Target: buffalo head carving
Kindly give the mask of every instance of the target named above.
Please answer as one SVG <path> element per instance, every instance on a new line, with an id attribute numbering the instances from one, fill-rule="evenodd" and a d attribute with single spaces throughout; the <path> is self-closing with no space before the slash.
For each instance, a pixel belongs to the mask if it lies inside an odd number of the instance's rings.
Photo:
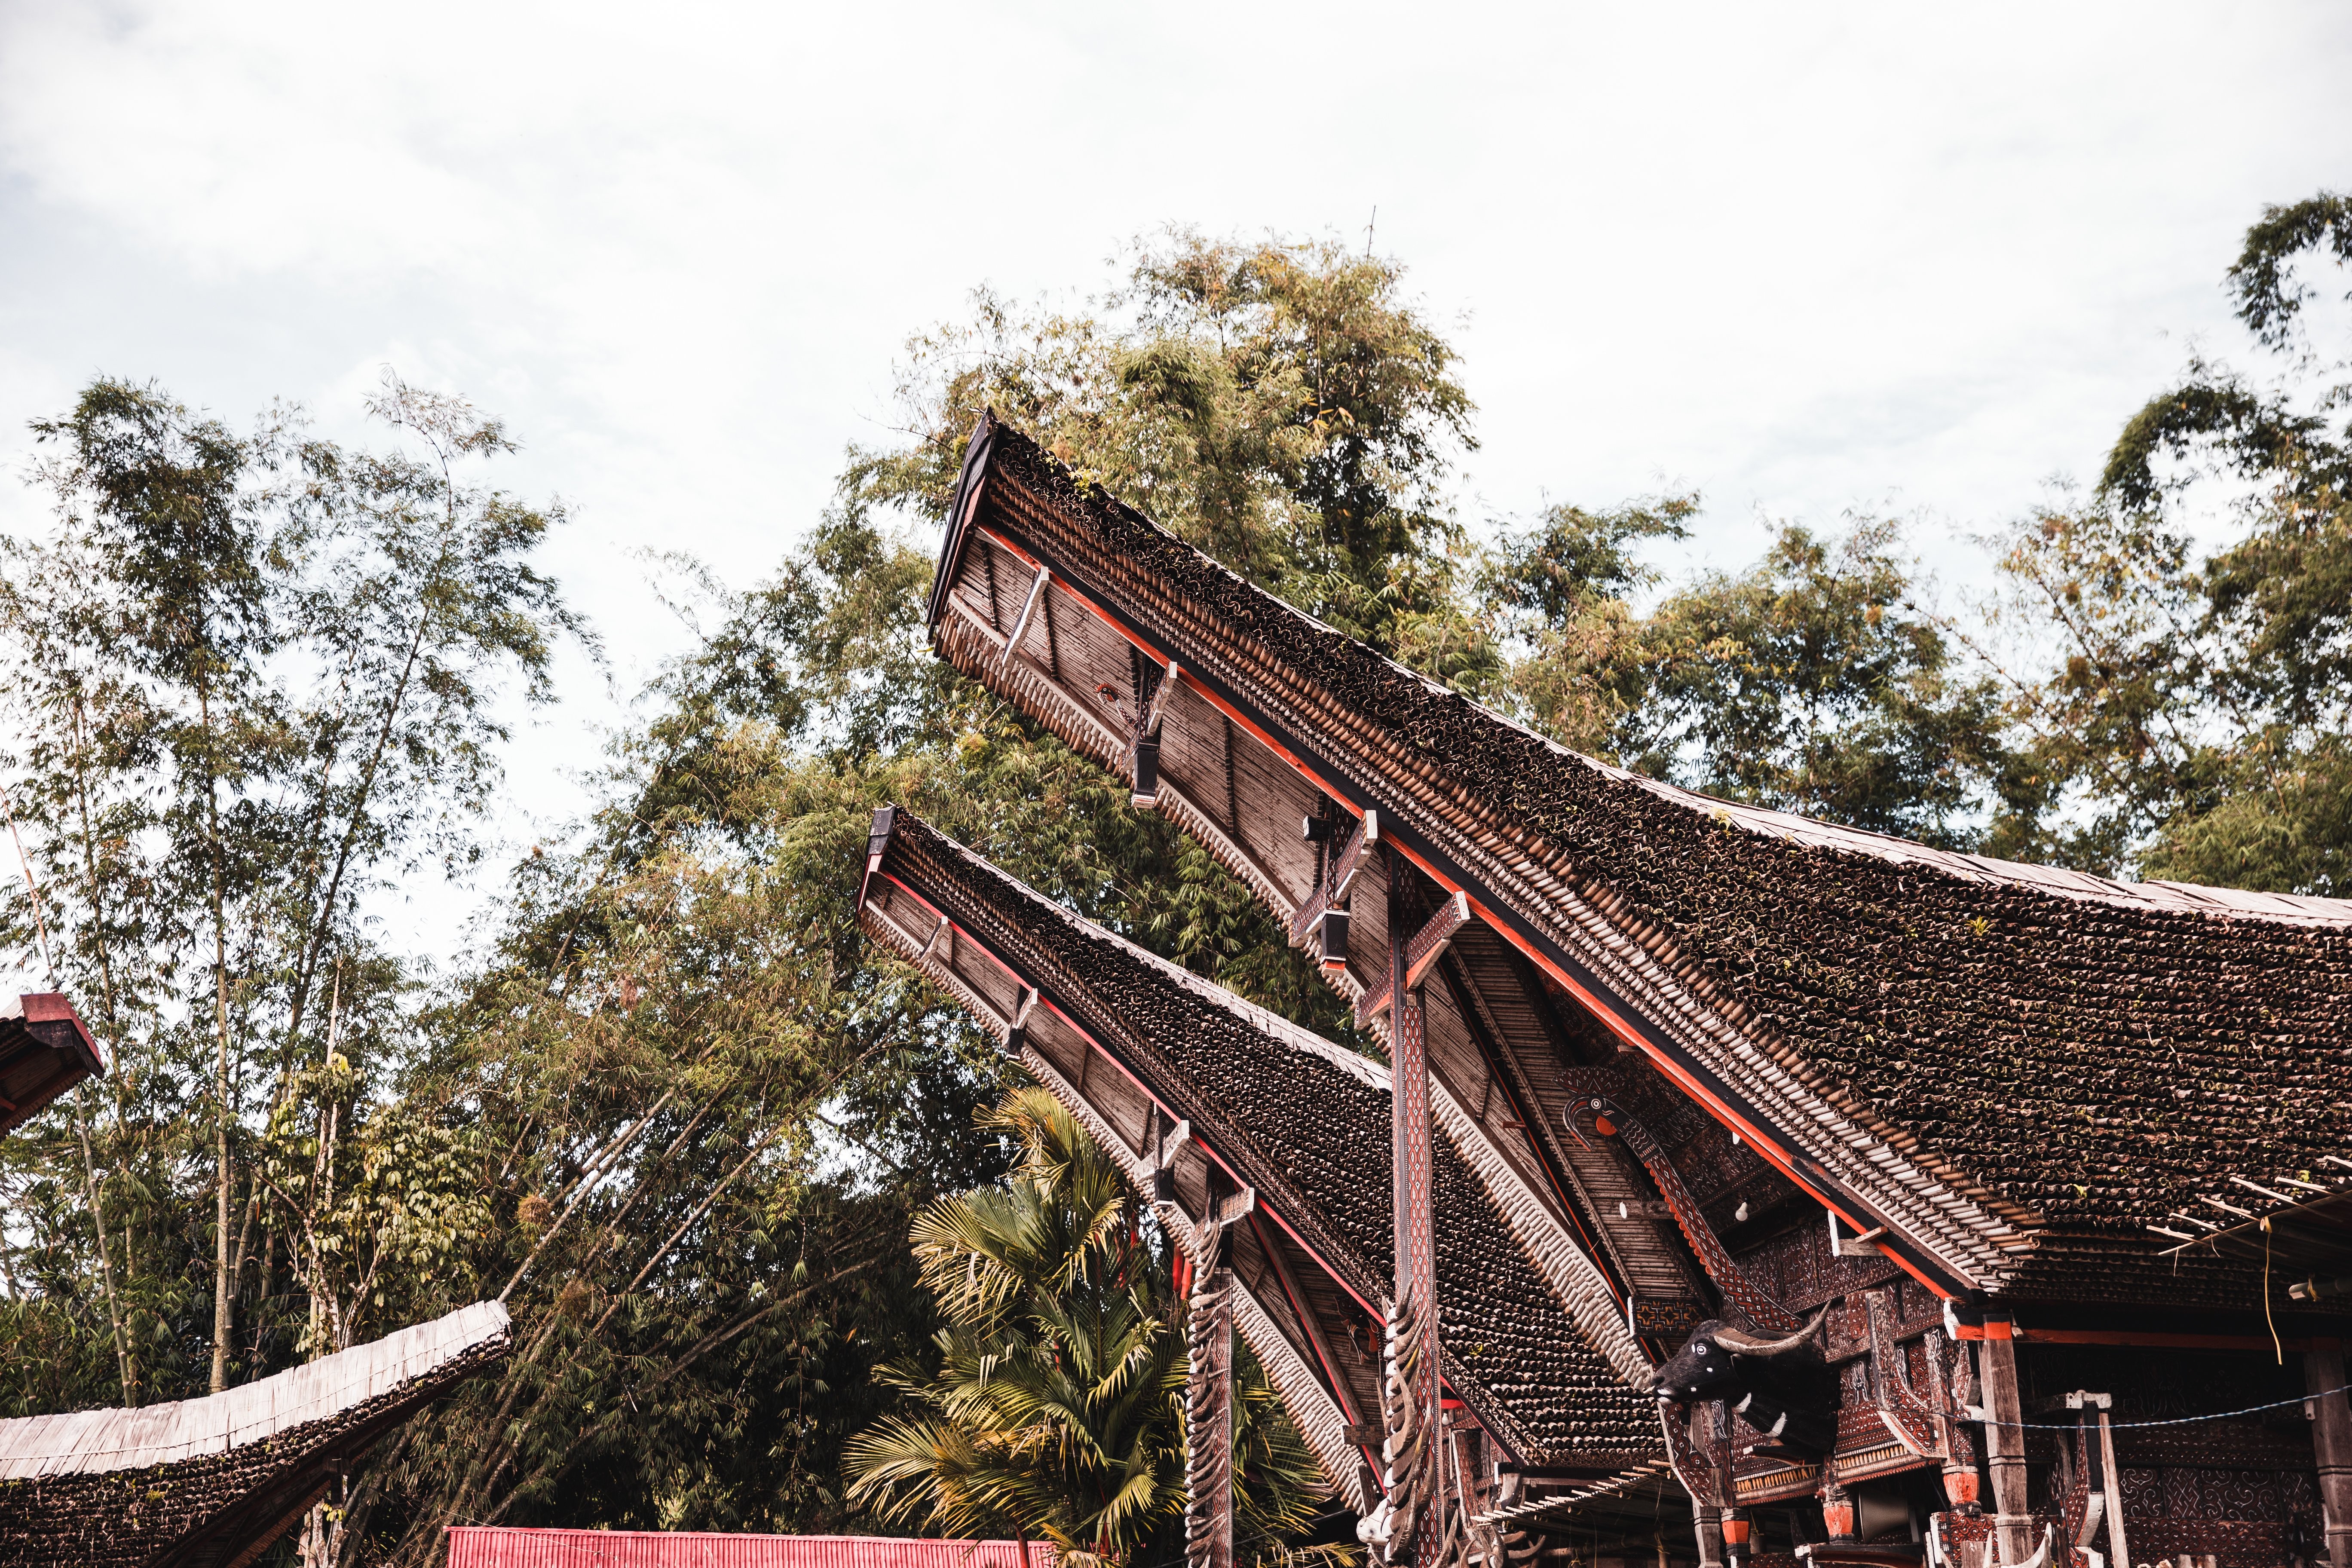
<path id="1" fill-rule="evenodd" d="M 1836 1384 L 1814 1343 L 1826 1314 L 1826 1308 L 1793 1334 L 1769 1338 L 1716 1319 L 1700 1323 L 1680 1351 L 1653 1374 L 1651 1393 L 1663 1403 L 1722 1400 L 1766 1438 L 1792 1451 L 1813 1456 L 1828 1452 L 1835 1435 Z"/>

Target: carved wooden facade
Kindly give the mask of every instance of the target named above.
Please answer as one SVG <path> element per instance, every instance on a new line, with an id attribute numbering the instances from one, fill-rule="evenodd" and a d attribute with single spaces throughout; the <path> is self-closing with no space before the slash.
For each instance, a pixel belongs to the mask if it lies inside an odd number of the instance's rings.
<path id="1" fill-rule="evenodd" d="M 958 999 L 1012 1049 L 1150 1194 L 1193 1284 L 1190 1324 L 1205 1346 L 1233 1328 L 1247 1338 L 1338 1494 L 1360 1514 L 1374 1517 L 1406 1465 L 1385 1414 L 1395 1322 L 1391 1073 L 1383 1066 L 1325 1041 L 1066 912 L 898 810 L 877 816 L 860 900 L 860 924 Z M 1654 1511 L 1662 1454 L 1652 1403 L 1634 1387 L 1647 1363 L 1580 1253 L 1558 1244 L 1538 1196 L 1518 1182 L 1469 1110 L 1433 1084 L 1428 1193 L 1436 1313 L 1453 1332 L 1427 1348 L 1432 1380 L 1444 1388 L 1434 1422 L 1413 1429 L 1444 1495 L 1462 1501 L 1456 1529 L 1519 1495 L 1525 1479 L 1633 1489 L 1619 1505 L 1646 1520 Z M 1219 1390 L 1190 1391 L 1213 1416 Z"/>

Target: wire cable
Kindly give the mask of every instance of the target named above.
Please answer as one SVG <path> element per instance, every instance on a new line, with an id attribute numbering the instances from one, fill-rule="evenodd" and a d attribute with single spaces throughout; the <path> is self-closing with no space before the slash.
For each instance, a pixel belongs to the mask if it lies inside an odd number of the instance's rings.
<path id="1" fill-rule="evenodd" d="M 2352 1391 L 2352 1384 L 2338 1387 L 2240 1409 L 2193 1416 L 2132 1422 L 2110 1421 L 2111 1430 L 2123 1430 L 2176 1426 L 2226 1419 L 2304 1404 L 2311 1400 Z M 1977 1424 L 2024 1430 L 2074 1431 L 2074 1424 L 1998 1422 L 1989 1420 Z"/>

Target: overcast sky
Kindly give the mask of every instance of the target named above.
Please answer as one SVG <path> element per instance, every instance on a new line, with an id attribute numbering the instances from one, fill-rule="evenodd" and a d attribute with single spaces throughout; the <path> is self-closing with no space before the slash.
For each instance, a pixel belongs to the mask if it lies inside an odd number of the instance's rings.
<path id="1" fill-rule="evenodd" d="M 2199 344 L 2242 351 L 2217 283 L 2261 205 L 2352 184 L 2352 8 L 2340 5 L 1928 6 L 644 5 L 0 3 L 0 525 L 30 526 L 24 427 L 98 373 L 148 378 L 241 423 L 276 395 L 307 402 L 331 434 L 359 436 L 358 402 L 385 365 L 499 412 L 528 447 L 505 482 L 579 508 L 552 561 L 612 646 L 615 686 L 629 690 L 684 635 L 646 595 L 641 547 L 691 549 L 739 584 L 762 574 L 824 504 L 845 443 L 885 437 L 892 362 L 908 333 L 958 312 L 975 284 L 1017 296 L 1100 288 L 1120 242 L 1173 221 L 1222 232 L 1372 235 L 1461 349 L 1482 439 L 1466 487 L 1473 519 L 1683 486 L 1705 492 L 1709 518 L 1692 559 L 1735 565 L 1755 553 L 1764 516 L 1832 521 L 1851 506 L 1920 513 L 1924 547 L 1948 580 L 1978 569 L 1961 538 L 2015 518 L 2054 474 L 2091 475 L 2117 426 Z M 622 713 L 592 679 L 570 679 L 571 698 L 514 761 L 512 835 L 578 808 L 575 772 Z"/>

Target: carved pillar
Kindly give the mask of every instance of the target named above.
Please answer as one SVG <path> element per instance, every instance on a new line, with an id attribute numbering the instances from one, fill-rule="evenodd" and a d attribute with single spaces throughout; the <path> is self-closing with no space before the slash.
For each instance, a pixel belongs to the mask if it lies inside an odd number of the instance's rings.
<path id="1" fill-rule="evenodd" d="M 1942 1330 L 1930 1330 L 1926 1340 L 1930 1385 L 1929 1396 L 1937 1415 L 1937 1430 L 1944 1456 L 1942 1468 L 1945 1494 L 1955 1510 L 1969 1516 L 1979 1511 L 1979 1482 L 1972 1436 L 1962 1419 L 1963 1407 L 1974 1402 L 1974 1385 L 1967 1345 L 1954 1342 L 1950 1347 L 1958 1368 L 1958 1387 L 1948 1369 L 1947 1341 Z"/>
<path id="2" fill-rule="evenodd" d="M 1188 1314 L 1188 1371 L 1185 1433 L 1187 1494 L 1185 1522 L 1187 1568 L 1234 1568 L 1233 1434 L 1233 1339 L 1232 1274 L 1226 1264 L 1226 1233 L 1215 1219 L 1217 1196 L 1213 1184 L 1210 1220 L 1202 1226 L 1203 1255 L 1195 1274 Z"/>
<path id="3" fill-rule="evenodd" d="M 1431 1093 L 1421 993 L 1409 985 L 1408 947 L 1415 914 L 1407 893 L 1413 874 L 1408 861 L 1391 847 L 1387 851 L 1391 1059 L 1392 1085 L 1394 1292 L 1419 1340 L 1422 1353 L 1411 1360 L 1410 1402 L 1417 1429 L 1430 1436 L 1417 1458 L 1422 1484 L 1412 1489 L 1420 1506 L 1412 1526 L 1415 1542 L 1433 1550 L 1447 1538 L 1446 1500 L 1436 1439 L 1441 1428 L 1438 1370 L 1439 1320 L 1434 1280 Z"/>
<path id="4" fill-rule="evenodd" d="M 1697 1505 L 1693 1511 L 1700 1568 L 1726 1568 L 1720 1522 L 1720 1510 L 1709 1505 Z"/>
<path id="5" fill-rule="evenodd" d="M 2333 1568 L 2352 1568 L 2352 1405 L 2347 1405 L 2347 1395 L 2340 1391 L 2347 1383 L 2344 1354 L 2339 1343 L 2305 1352 L 2306 1386 L 2313 1398 L 2315 1418 L 2312 1427 L 2326 1535 L 2327 1560 Z"/>
<path id="6" fill-rule="evenodd" d="M 1830 1466 L 1823 1467 L 1824 1478 L 1819 1490 L 1828 1541 L 1834 1544 L 1852 1544 L 1856 1539 L 1855 1505 L 1850 1493 L 1829 1476 Z"/>
<path id="7" fill-rule="evenodd" d="M 2032 1550 L 2027 1477 L 2014 1343 L 2009 1321 L 1987 1315 L 1983 1339 L 1976 1344 L 1985 1414 L 1986 1453 L 1995 1510 L 1996 1540 L 2001 1563 L 2021 1563 Z"/>
<path id="8" fill-rule="evenodd" d="M 1725 1469 L 1717 1461 L 1727 1457 L 1730 1415 L 1721 1401 L 1697 1403 L 1690 1408 L 1688 1434 L 1698 1461 L 1695 1475 L 1684 1476 L 1685 1486 L 1693 1497 L 1695 1524 L 1701 1568 L 1727 1568 L 1727 1546 L 1724 1529 L 1725 1507 L 1731 1496 Z"/>

